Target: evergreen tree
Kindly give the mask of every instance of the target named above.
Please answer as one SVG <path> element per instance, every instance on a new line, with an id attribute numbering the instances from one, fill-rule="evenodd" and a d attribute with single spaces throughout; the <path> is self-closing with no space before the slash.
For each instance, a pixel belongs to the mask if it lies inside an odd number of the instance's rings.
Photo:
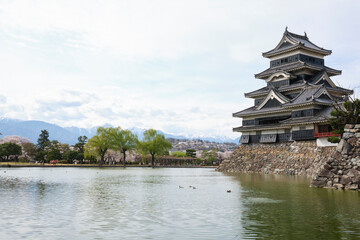
<path id="1" fill-rule="evenodd" d="M 329 118 L 329 121 L 334 133 L 342 134 L 344 131 L 344 126 L 347 124 L 360 124 L 360 100 L 358 99 L 354 99 L 350 98 L 341 104 L 335 104 L 333 109 L 330 114 L 333 117 Z"/>

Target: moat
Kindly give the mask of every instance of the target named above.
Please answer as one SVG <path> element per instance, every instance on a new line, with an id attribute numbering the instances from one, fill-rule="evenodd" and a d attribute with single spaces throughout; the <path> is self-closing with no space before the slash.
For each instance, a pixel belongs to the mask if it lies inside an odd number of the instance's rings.
<path id="1" fill-rule="evenodd" d="M 356 191 L 343 191 L 328 189 L 309 188 L 310 179 L 305 177 L 255 174 L 237 174 L 231 175 L 217 172 L 213 169 L 129 168 L 124 169 L 76 168 L 0 168 L 0 209 L 2 216 L 0 223 L 0 239 L 7 239 L 194 239 L 360 239 L 360 193 Z"/>

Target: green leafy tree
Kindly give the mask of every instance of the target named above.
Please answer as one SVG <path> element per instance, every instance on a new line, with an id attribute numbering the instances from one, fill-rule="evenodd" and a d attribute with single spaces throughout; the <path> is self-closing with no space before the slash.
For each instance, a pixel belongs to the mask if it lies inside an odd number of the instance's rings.
<path id="1" fill-rule="evenodd" d="M 81 152 L 83 153 L 84 151 L 84 147 L 87 142 L 88 139 L 87 136 L 79 136 L 78 138 L 78 142 L 74 145 L 74 149 L 76 149 L 76 151 Z"/>
<path id="2" fill-rule="evenodd" d="M 349 99 L 345 101 L 341 104 L 336 103 L 333 107 L 334 109 L 331 111 L 329 121 L 334 133 L 341 134 L 344 132 L 344 126 L 347 124 L 359 124 L 360 122 L 360 100 L 358 99 L 354 99 L 350 97 Z"/>
<path id="3" fill-rule="evenodd" d="M 0 145 L 0 154 L 1 158 L 7 160 L 5 161 L 9 161 L 11 156 L 15 156 L 15 158 L 16 160 L 18 156 L 22 154 L 22 147 L 16 143 L 8 142 L 9 143 L 4 143 Z"/>
<path id="4" fill-rule="evenodd" d="M 217 161 L 218 160 L 217 149 L 215 148 L 214 147 L 211 151 L 203 150 L 201 156 L 202 160 L 204 161 L 206 165 L 212 165 L 212 163 Z"/>
<path id="5" fill-rule="evenodd" d="M 32 160 L 34 159 L 37 153 L 37 150 L 35 144 L 27 142 L 23 144 L 23 148 L 25 156 L 27 159 Z"/>
<path id="6" fill-rule="evenodd" d="M 74 146 L 74 148 L 77 152 L 77 157 L 76 159 L 80 161 L 81 165 L 83 163 L 84 157 L 84 150 L 85 144 L 86 144 L 88 139 L 87 136 L 80 136 L 78 137 L 78 141 Z"/>
<path id="7" fill-rule="evenodd" d="M 186 157 L 187 156 L 186 153 L 179 151 L 175 151 L 171 153 L 171 156 L 178 157 Z"/>
<path id="8" fill-rule="evenodd" d="M 157 133 L 157 131 L 153 129 L 149 129 L 149 130 L 144 131 L 143 135 L 144 135 L 143 141 L 138 142 L 138 148 L 139 148 L 141 152 L 146 152 L 150 154 L 151 156 L 151 163 L 152 167 L 154 167 L 155 157 L 155 155 L 162 155 L 167 151 L 169 151 L 172 147 L 171 143 L 166 140 L 163 134 L 161 134 Z"/>
<path id="9" fill-rule="evenodd" d="M 61 148 L 61 143 L 60 143 L 56 140 L 52 140 L 49 145 L 46 149 L 46 159 L 48 163 L 51 160 L 60 160 L 62 159 Z"/>
<path id="10" fill-rule="evenodd" d="M 78 155 L 78 152 L 73 150 L 68 150 L 64 153 L 63 158 L 63 159 L 67 160 L 68 163 L 73 163 L 73 161 L 77 159 Z"/>
<path id="11" fill-rule="evenodd" d="M 112 143 L 111 144 L 111 148 L 116 151 L 120 151 L 123 155 L 123 165 L 125 168 L 126 162 L 126 152 L 129 151 L 135 150 L 137 146 L 138 140 L 137 136 L 134 134 L 129 130 L 124 130 L 119 127 L 118 128 L 114 128 L 110 129 L 111 133 L 111 139 Z"/>
<path id="12" fill-rule="evenodd" d="M 99 164 L 102 165 L 104 162 L 105 155 L 108 150 L 112 147 L 111 130 L 111 128 L 98 127 L 96 135 L 89 139 L 87 143 L 85 145 L 85 157 L 91 157 L 91 156 L 100 158 Z"/>
<path id="13" fill-rule="evenodd" d="M 186 149 L 186 156 L 194 158 L 196 157 L 196 150 L 194 149 Z"/>

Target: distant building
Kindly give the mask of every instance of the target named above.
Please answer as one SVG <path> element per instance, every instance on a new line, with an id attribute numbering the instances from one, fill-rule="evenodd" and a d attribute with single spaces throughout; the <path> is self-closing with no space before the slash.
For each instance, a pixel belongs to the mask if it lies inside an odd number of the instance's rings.
<path id="1" fill-rule="evenodd" d="M 244 144 L 253 143 L 266 143 L 285 142 L 303 140 L 312 140 L 332 136 L 331 128 L 328 123 L 327 117 L 329 116 L 334 103 L 343 101 L 347 96 L 353 94 L 352 90 L 339 87 L 331 80 L 332 76 L 340 75 L 342 71 L 325 66 L 324 57 L 331 54 L 331 50 L 327 50 L 316 45 L 310 41 L 307 35 L 299 35 L 289 32 L 286 28 L 282 38 L 275 48 L 262 54 L 265 57 L 270 59 L 270 67 L 261 73 L 255 74 L 255 78 L 264 80 L 267 86 L 252 92 L 245 93 L 245 97 L 254 99 L 254 106 L 232 114 L 236 117 L 242 118 L 242 126 L 234 128 L 233 131 L 242 133 L 240 142 Z"/>

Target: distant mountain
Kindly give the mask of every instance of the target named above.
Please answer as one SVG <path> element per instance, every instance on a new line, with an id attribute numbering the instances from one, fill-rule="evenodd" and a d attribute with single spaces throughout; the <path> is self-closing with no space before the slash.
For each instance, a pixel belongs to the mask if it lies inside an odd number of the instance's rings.
<path id="1" fill-rule="evenodd" d="M 72 145 L 76 143 L 79 136 L 86 136 L 90 138 L 96 134 L 97 127 L 93 127 L 88 129 L 84 128 L 72 127 L 61 127 L 57 125 L 41 121 L 23 121 L 15 119 L 3 118 L 0 121 L 0 132 L 3 136 L 14 135 L 30 139 L 34 143 L 36 143 L 38 138 L 41 131 L 45 129 L 49 132 L 49 136 L 50 140 L 58 140 L 59 142 L 66 143 Z M 233 139 L 226 137 L 198 137 L 194 136 L 190 137 L 186 137 L 181 135 L 174 135 L 159 131 L 160 132 L 165 135 L 166 138 L 183 139 L 199 139 L 212 142 L 224 143 L 225 142 L 238 143 L 240 138 Z M 141 139 L 145 130 L 140 128 L 133 127 L 129 129 Z M 108 124 L 103 125 L 106 127 L 112 126 Z"/>

